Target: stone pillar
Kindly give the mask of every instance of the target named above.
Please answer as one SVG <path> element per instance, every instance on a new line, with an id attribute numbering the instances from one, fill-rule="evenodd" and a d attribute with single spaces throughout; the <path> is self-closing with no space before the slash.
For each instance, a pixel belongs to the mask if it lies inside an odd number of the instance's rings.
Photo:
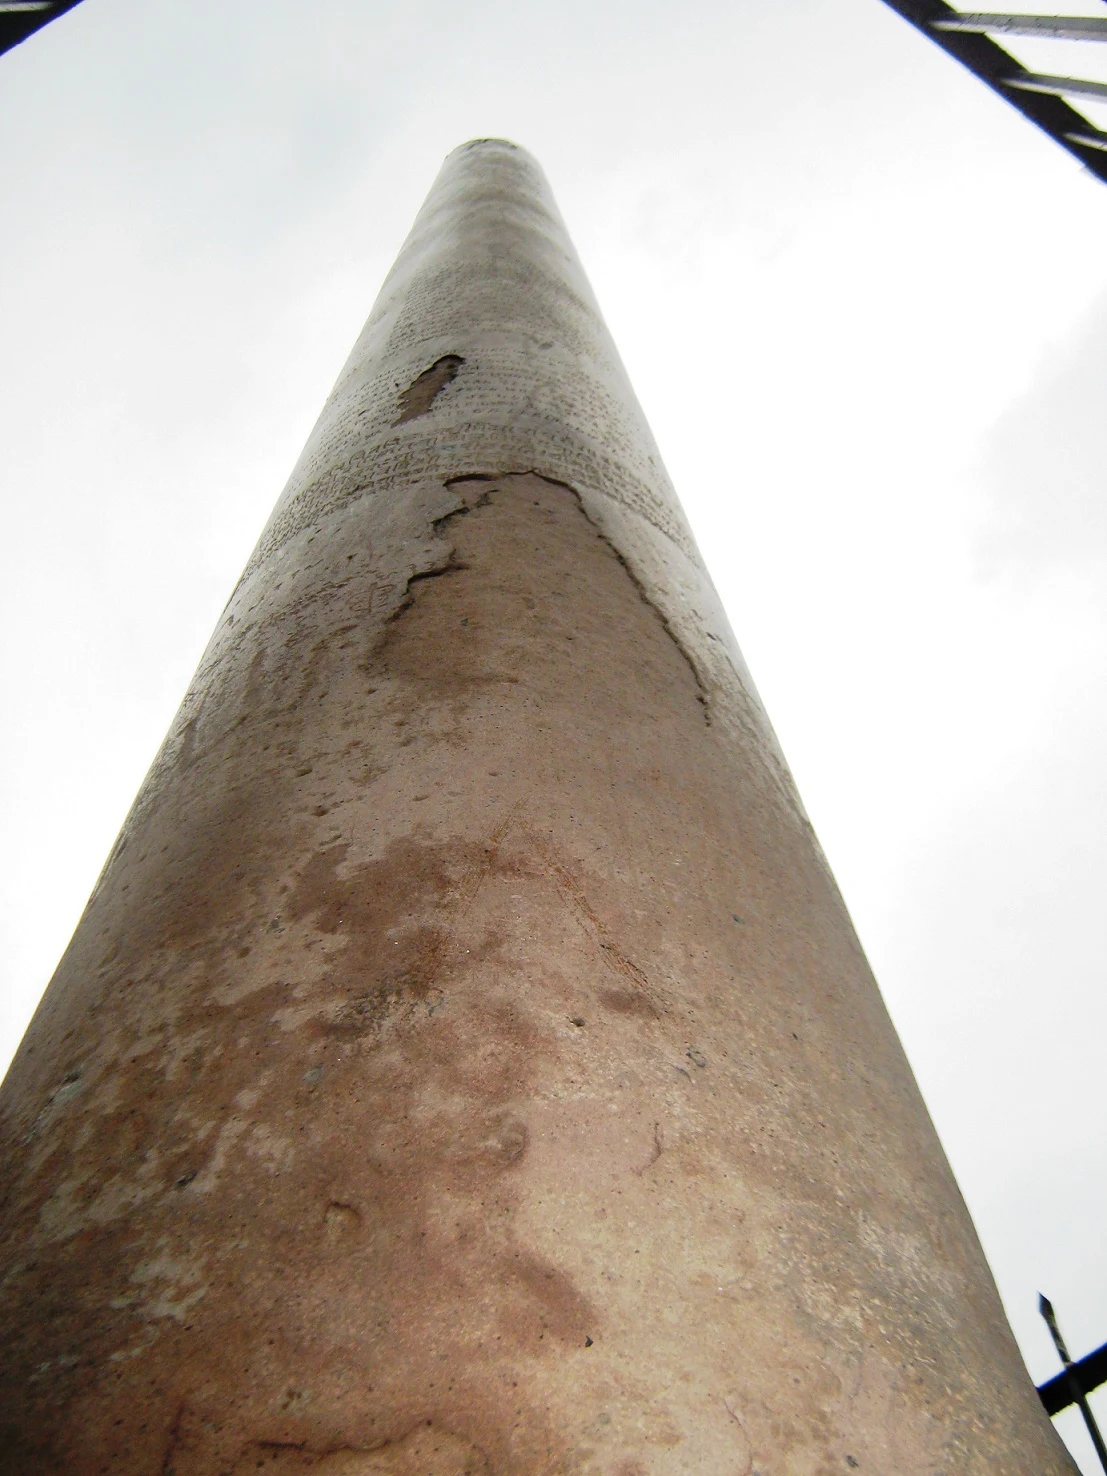
<path id="1" fill-rule="evenodd" d="M 226 611 L 3 1088 L 0 1466 L 5 1473 L 324 1476 L 584 1476 L 1052 1473 L 1072 1470 L 1023 1369 L 964 1205 L 665 472 L 539 169 L 512 144 L 481 139 L 448 159 Z"/>

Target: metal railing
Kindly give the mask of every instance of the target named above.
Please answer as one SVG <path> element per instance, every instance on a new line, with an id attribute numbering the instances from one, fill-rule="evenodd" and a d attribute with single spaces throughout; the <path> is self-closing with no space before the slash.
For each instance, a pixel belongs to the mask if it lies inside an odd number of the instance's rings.
<path id="1" fill-rule="evenodd" d="M 1063 1365 L 1062 1372 L 1039 1387 L 1037 1391 L 1050 1418 L 1074 1404 L 1079 1408 L 1090 1438 L 1103 1469 L 1107 1473 L 1107 1448 L 1087 1401 L 1087 1394 L 1107 1381 L 1107 1343 L 1074 1363 L 1070 1357 L 1051 1303 L 1045 1296 L 1039 1294 L 1039 1310 L 1046 1322 Z"/>
<path id="2" fill-rule="evenodd" d="M 1107 42 L 1107 17 L 962 12 L 941 0 L 884 0 L 890 6 L 1038 126 L 1103 181 L 1107 183 L 1107 131 L 1101 130 L 1066 99 L 1085 98 L 1107 101 L 1107 83 L 1073 77 L 1049 75 L 1029 70 L 992 38 L 999 36 L 1098 43 Z"/>
<path id="3" fill-rule="evenodd" d="M 51 21 L 75 6 L 80 0 L 0 0 L 0 53 L 6 52 Z"/>

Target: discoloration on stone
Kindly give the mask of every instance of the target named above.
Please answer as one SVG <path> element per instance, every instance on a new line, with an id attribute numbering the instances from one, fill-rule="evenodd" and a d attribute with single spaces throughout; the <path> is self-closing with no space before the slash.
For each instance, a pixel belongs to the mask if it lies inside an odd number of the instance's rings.
<path id="1" fill-rule="evenodd" d="M 556 225 L 528 198 L 510 218 L 485 206 L 533 176 L 517 151 L 490 144 L 454 157 L 438 204 L 482 263 L 496 237 L 507 277 L 434 276 L 434 226 L 425 219 L 248 574 L 233 599 L 0 1095 L 0 1471 L 25 1476 L 321 1470 L 512 1476 L 696 1476 L 751 1467 L 767 1476 L 843 1469 L 1036 1475 L 1068 1469 L 1011 1341 L 968 1220 L 842 906 L 739 679 L 705 656 L 677 565 L 651 539 L 676 505 L 649 521 L 626 490 L 649 472 L 650 442 L 621 449 L 638 412 L 623 405 L 606 446 L 587 451 L 578 381 L 566 331 L 588 314 Z M 484 428 L 445 451 L 459 394 L 392 430 L 396 388 L 456 346 Z M 545 220 L 537 296 L 512 286 L 521 220 Z M 556 362 L 529 400 L 504 365 Z M 605 459 L 624 468 L 600 486 L 574 474 Z M 547 294 L 563 269 L 565 301 Z"/>
<path id="2" fill-rule="evenodd" d="M 453 354 L 443 356 L 420 374 L 400 396 L 401 413 L 392 425 L 397 426 L 428 413 L 435 399 L 445 387 L 455 379 L 464 360 L 461 356 Z"/>

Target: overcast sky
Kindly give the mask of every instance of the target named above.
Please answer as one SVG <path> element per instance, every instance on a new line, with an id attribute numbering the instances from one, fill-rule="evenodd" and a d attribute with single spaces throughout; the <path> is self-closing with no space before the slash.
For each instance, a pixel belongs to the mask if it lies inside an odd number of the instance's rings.
<path id="1" fill-rule="evenodd" d="M 1039 1382 L 1058 1366 L 1035 1306 L 1039 1288 L 1053 1297 L 1075 1354 L 1107 1340 L 1104 948 L 1107 832 L 1107 188 L 876 0 L 216 0 L 90 0 L 1 60 L 0 457 L 9 530 L 0 547 L 0 814 L 0 1070 L 16 1046 L 231 589 L 445 153 L 470 136 L 509 136 L 543 164 L 752 668 L 966 1195 L 1032 1374 Z M 1071 1413 L 1058 1422 L 1089 1473 L 1092 1459 Z M 1103 15 L 1099 0 L 1067 0 L 1066 10 Z"/>

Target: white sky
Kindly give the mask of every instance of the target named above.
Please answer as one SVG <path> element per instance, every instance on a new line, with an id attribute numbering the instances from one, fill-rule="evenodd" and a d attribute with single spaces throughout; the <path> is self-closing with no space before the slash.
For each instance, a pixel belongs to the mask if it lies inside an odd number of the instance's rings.
<path id="1" fill-rule="evenodd" d="M 0 550 L 0 815 L 0 1069 L 14 1050 L 231 588 L 445 153 L 470 136 L 506 135 L 532 150 L 547 171 L 846 897 L 975 1218 L 1033 1377 L 1057 1371 L 1035 1295 L 1051 1294 L 1075 1354 L 1107 1340 L 1104 939 L 1107 874 L 1107 189 L 877 0 L 295 0 L 89 0 L 0 61 L 0 455 L 9 531 Z M 1058 1423 L 1090 1473 L 1093 1460 L 1072 1411 Z"/>

